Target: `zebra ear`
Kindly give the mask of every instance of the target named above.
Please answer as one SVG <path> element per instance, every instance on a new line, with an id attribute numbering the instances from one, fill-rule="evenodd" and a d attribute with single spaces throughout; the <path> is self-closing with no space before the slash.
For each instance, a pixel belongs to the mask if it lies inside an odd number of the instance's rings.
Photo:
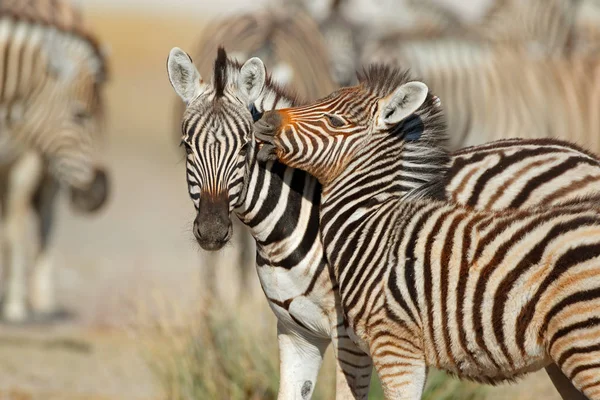
<path id="1" fill-rule="evenodd" d="M 248 104 L 255 102 L 263 91 L 266 81 L 266 69 L 261 59 L 256 57 L 254 57 L 245 62 L 239 73 L 237 84 L 239 91 L 247 98 Z"/>
<path id="2" fill-rule="evenodd" d="M 379 101 L 379 114 L 376 120 L 376 127 L 381 129 L 389 127 L 400 122 L 418 110 L 425 101 L 428 93 L 428 86 L 421 82 L 414 81 L 406 83 L 399 87 L 391 94 Z"/>
<path id="3" fill-rule="evenodd" d="M 182 99 L 187 105 L 207 89 L 204 83 L 200 74 L 194 65 L 190 56 L 179 48 L 175 47 L 170 52 L 167 62 L 167 66 L 169 79 L 175 91 Z"/>

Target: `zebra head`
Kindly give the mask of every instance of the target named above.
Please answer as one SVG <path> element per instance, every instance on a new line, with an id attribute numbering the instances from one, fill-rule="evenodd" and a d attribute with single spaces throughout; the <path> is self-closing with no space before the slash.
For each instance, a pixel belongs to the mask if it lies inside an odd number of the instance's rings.
<path id="1" fill-rule="evenodd" d="M 430 93 L 425 83 L 410 80 L 407 73 L 385 66 L 372 66 L 359 77 L 360 85 L 340 89 L 329 96 L 311 105 L 270 111 L 264 114 L 261 120 L 255 124 L 255 135 L 258 141 L 271 148 L 271 156 L 292 167 L 304 170 L 316 177 L 325 186 L 335 180 L 351 164 L 359 168 L 377 165 L 378 156 L 383 152 L 396 151 L 399 159 L 406 160 L 408 152 L 417 157 L 426 153 L 436 153 L 440 149 L 438 145 L 445 136 L 445 129 L 438 129 L 437 136 L 428 135 L 424 125 L 436 126 L 426 114 L 442 115 L 438 99 Z M 399 138 L 398 147 L 392 150 L 389 142 L 384 140 L 391 135 Z M 419 163 L 412 162 L 413 167 Z M 386 166 L 380 165 L 383 171 Z"/>
<path id="2" fill-rule="evenodd" d="M 249 108 L 262 92 L 266 79 L 266 71 L 263 62 L 257 58 L 251 58 L 242 66 L 228 59 L 224 49 L 220 47 L 214 67 L 213 83 L 207 83 L 203 80 L 188 54 L 178 48 L 173 48 L 170 53 L 167 63 L 169 79 L 175 91 L 187 105 L 182 122 L 182 144 L 186 150 L 188 190 L 197 212 L 193 227 L 194 234 L 201 247 L 207 250 L 218 250 L 228 242 L 232 234 L 231 213 L 243 200 L 245 185 L 245 172 L 248 161 L 246 155 L 253 153 L 254 146 L 252 136 L 253 114 Z"/>
<path id="3" fill-rule="evenodd" d="M 102 93 L 105 80 L 105 61 L 88 41 L 71 38 L 61 33 L 55 32 L 47 36 L 45 45 L 47 61 L 45 77 L 35 97 L 30 99 L 23 107 L 15 107 L 10 118 L 15 122 L 12 126 L 18 138 L 21 134 L 29 146 L 40 152 L 46 161 L 53 177 L 70 191 L 72 207 L 79 211 L 90 212 L 97 210 L 107 201 L 109 189 L 109 182 L 105 168 L 99 158 L 98 141 L 104 119 Z"/>

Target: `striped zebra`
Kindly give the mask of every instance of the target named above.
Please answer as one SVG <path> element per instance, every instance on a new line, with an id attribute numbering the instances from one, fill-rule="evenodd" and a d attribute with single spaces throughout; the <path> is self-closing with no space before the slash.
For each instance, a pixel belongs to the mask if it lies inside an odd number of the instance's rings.
<path id="1" fill-rule="evenodd" d="M 600 135 L 590 133 L 600 132 L 600 115 L 596 112 L 600 107 L 600 58 L 593 54 L 579 54 L 561 58 L 541 59 L 507 47 L 485 45 L 471 41 L 447 39 L 434 42 L 428 40 L 407 42 L 401 45 L 386 44 L 365 55 L 364 60 L 394 64 L 407 68 L 426 82 L 444 102 L 447 106 L 449 130 L 451 134 L 451 147 L 455 149 L 503 138 L 523 136 L 529 138 L 551 137 L 562 138 L 581 144 L 596 151 L 600 151 Z"/>
<path id="2" fill-rule="evenodd" d="M 7 274 L 3 295 L 2 316 L 9 321 L 21 321 L 29 317 L 31 311 L 37 316 L 51 316 L 55 309 L 51 277 L 52 265 L 48 253 L 49 236 L 52 225 L 53 207 L 59 186 L 65 186 L 70 192 L 72 205 L 77 211 L 92 212 L 101 207 L 107 198 L 108 184 L 107 175 L 99 160 L 95 143 L 102 116 L 101 88 L 106 77 L 106 63 L 98 43 L 85 27 L 79 11 L 67 2 L 52 0 L 9 0 L 0 2 L 0 127 L 0 200 L 3 220 L 2 239 L 4 243 L 2 261 Z"/>
<path id="3" fill-rule="evenodd" d="M 445 148 L 447 131 L 440 102 L 421 81 L 413 81 L 408 73 L 385 66 L 370 66 L 360 78 L 358 86 L 340 90 L 313 105 L 269 112 L 255 125 L 255 135 L 282 163 L 311 172 L 323 185 L 320 212 L 320 229 L 326 256 L 333 267 L 350 333 L 363 351 L 370 353 L 387 398 L 420 400 L 429 366 L 443 369 L 463 378 L 492 384 L 512 379 L 555 362 L 571 383 L 590 399 L 600 399 L 600 216 L 596 197 L 557 207 L 539 207 L 522 210 L 483 211 L 444 201 L 444 178 L 452 158 Z"/>
<path id="4" fill-rule="evenodd" d="M 269 156 L 269 148 L 258 149 L 252 140 L 252 122 L 267 110 L 293 105 L 297 101 L 264 75 L 264 65 L 255 59 L 248 61 L 243 67 L 219 54 L 212 83 L 204 83 L 188 56 L 180 49 L 172 49 L 168 61 L 169 79 L 188 107 L 183 118 L 183 142 L 187 152 L 187 177 L 189 193 L 197 212 L 194 227 L 195 236 L 203 248 L 215 249 L 223 246 L 231 234 L 231 211 L 250 228 L 257 245 L 257 271 L 269 304 L 278 318 L 278 331 L 281 359 L 280 398 L 310 398 L 325 348 L 332 341 L 337 362 L 337 399 L 366 398 L 370 377 L 370 358 L 361 352 L 348 337 L 335 286 L 331 279 L 318 235 L 318 211 L 320 188 L 316 180 L 300 171 L 287 168 L 276 162 L 263 163 L 258 160 Z M 469 190 L 481 196 L 473 205 L 480 209 L 508 207 L 522 191 L 538 182 L 538 187 L 531 189 L 537 196 L 521 201 L 521 207 L 572 200 L 573 196 L 594 194 L 600 178 L 600 160 L 569 143 L 545 139 L 526 141 L 505 141 L 481 148 L 483 158 L 475 147 L 456 153 L 447 177 L 447 197 L 468 203 L 465 195 Z M 496 187 L 506 187 L 504 196 L 489 195 L 489 189 Z M 488 168 L 492 173 L 483 175 L 477 170 Z M 572 166 L 557 170 L 564 162 Z"/>
<path id="5" fill-rule="evenodd" d="M 535 54 L 546 55 L 557 55 L 561 56 L 573 49 L 575 37 L 575 25 L 579 7 L 582 0 L 495 0 L 487 14 L 476 26 L 470 28 L 478 38 L 493 43 L 500 43 L 515 46 L 524 46 Z"/>
<path id="6" fill-rule="evenodd" d="M 573 53 L 580 53 L 597 52 L 600 47 L 600 1 L 592 0 L 496 0 L 487 14 L 473 29 L 479 37 L 494 43 L 500 43 L 520 46 L 524 43 L 531 50 L 538 54 L 563 56 Z"/>
<path id="7" fill-rule="evenodd" d="M 263 11 L 233 16 L 218 20 L 206 26 L 194 53 L 197 69 L 205 76 L 209 76 L 217 49 L 221 45 L 228 49 L 231 57 L 244 61 L 254 56 L 258 56 L 271 66 L 274 74 L 274 79 L 281 84 L 293 85 L 302 98 L 315 100 L 329 93 L 338 87 L 330 73 L 329 56 L 316 22 L 303 10 L 299 9 L 294 13 L 274 8 Z M 236 218 L 236 233 L 234 240 L 237 253 L 237 263 L 240 267 L 240 279 L 242 286 L 248 287 L 254 251 L 252 239 Z M 215 266 L 222 262 L 224 255 L 217 253 L 206 253 L 205 260 L 204 279 L 209 298 L 214 297 L 216 285 Z M 184 105 L 177 100 L 175 115 L 177 138 L 179 143 L 181 130 L 180 121 L 184 111 Z M 240 296 L 240 301 L 244 300 L 245 296 Z"/>

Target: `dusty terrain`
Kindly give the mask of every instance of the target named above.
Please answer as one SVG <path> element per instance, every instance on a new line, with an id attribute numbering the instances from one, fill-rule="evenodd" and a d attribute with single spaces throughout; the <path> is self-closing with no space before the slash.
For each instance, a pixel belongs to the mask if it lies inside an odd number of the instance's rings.
<path id="1" fill-rule="evenodd" d="M 200 25 L 198 21 L 127 15 L 97 14 L 89 15 L 100 36 L 111 48 L 111 79 L 107 93 L 109 118 L 105 151 L 113 182 L 113 195 L 107 208 L 93 218 L 74 214 L 61 203 L 55 240 L 56 277 L 59 302 L 73 317 L 50 325 L 0 326 L 0 399 L 112 400 L 161 399 L 161 392 L 144 360 L 138 341 L 140 315 L 157 315 L 197 307 L 201 286 L 202 257 L 190 238 L 189 225 L 193 216 L 193 207 L 187 196 L 182 158 L 175 144 L 172 119 L 174 97 L 165 74 L 165 59 L 172 45 L 187 48 L 195 41 Z M 519 385 L 503 386 L 489 391 L 491 399 L 526 399 L 534 396 L 550 400 L 558 398 L 542 372 L 523 381 Z M 236 292 L 235 271 L 230 265 L 218 270 L 222 293 Z M 252 283 L 258 307 L 266 307 L 254 274 Z"/>

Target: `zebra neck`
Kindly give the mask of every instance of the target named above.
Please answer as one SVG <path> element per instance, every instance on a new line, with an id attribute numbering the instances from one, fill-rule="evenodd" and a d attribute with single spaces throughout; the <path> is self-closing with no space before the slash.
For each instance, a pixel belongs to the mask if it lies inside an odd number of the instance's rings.
<path id="1" fill-rule="evenodd" d="M 310 247 L 318 234 L 318 207 L 321 195 L 321 187 L 317 180 L 306 172 L 288 167 L 281 163 L 274 161 L 264 163 L 257 160 L 258 149 L 252 145 L 248 157 L 244 182 L 245 188 L 242 193 L 239 205 L 235 210 L 237 216 L 251 231 L 259 246 L 266 246 L 277 243 L 297 234 L 302 234 L 307 239 L 306 243 L 289 242 L 290 248 L 285 251 L 301 254 L 308 252 L 304 245 Z M 285 243 L 280 250 L 289 245 Z M 309 228 L 311 233 L 306 233 Z"/>
<path id="2" fill-rule="evenodd" d="M 323 241 L 330 263 L 336 268 L 337 262 L 329 257 L 338 257 L 337 242 L 340 238 L 362 232 L 360 226 L 372 215 L 379 213 L 383 209 L 397 209 L 409 200 L 424 198 L 445 199 L 445 181 L 450 162 L 450 153 L 442 146 L 445 142 L 445 126 L 436 123 L 428 124 L 426 120 L 424 124 L 410 121 L 401 126 L 393 127 L 391 131 L 371 135 L 363 146 L 339 175 L 332 182 L 324 184 L 320 216 L 321 229 Z"/>

